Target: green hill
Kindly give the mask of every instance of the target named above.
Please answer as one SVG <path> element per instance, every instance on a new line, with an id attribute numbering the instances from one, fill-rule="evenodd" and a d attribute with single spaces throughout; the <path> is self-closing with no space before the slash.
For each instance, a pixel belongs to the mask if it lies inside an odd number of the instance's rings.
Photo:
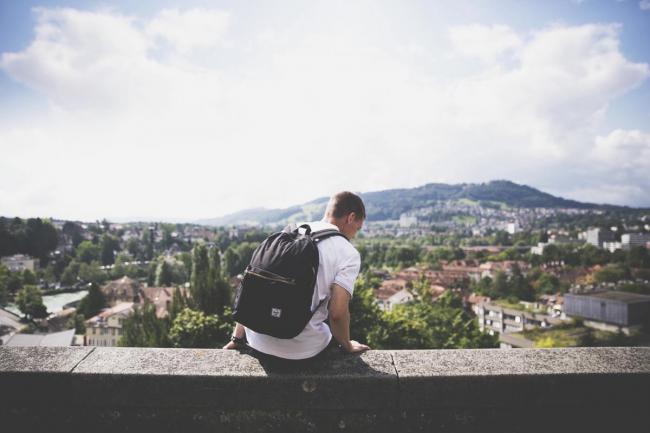
<path id="1" fill-rule="evenodd" d="M 620 207 L 609 205 L 598 205 L 560 198 L 525 185 L 521 185 L 505 180 L 496 180 L 485 183 L 475 184 L 468 183 L 454 184 L 431 183 L 420 187 L 406 189 L 395 189 L 364 193 L 360 194 L 366 205 L 369 221 L 398 220 L 401 214 L 432 206 L 441 201 L 457 201 L 461 203 L 476 203 L 485 207 L 504 206 L 518 208 L 542 208 L 615 209 Z M 281 224 L 292 221 L 318 219 L 322 216 L 328 197 L 322 197 L 307 203 L 283 209 L 268 209 L 258 208 L 245 210 L 218 218 L 198 221 L 198 223 L 217 226 L 248 223 L 259 224 Z"/>

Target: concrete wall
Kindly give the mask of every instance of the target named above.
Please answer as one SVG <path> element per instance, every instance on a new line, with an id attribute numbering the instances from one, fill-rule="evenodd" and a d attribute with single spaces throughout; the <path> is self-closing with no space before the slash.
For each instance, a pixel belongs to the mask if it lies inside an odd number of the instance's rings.
<path id="1" fill-rule="evenodd" d="M 584 348 L 562 349 L 371 351 L 358 355 L 343 354 L 334 349 L 312 366 L 299 369 L 282 369 L 257 358 L 247 350 L 237 351 L 194 349 L 0 347 L 0 425 L 3 431 L 55 431 L 266 432 L 312 431 L 317 432 L 570 432 L 610 433 L 647 432 L 650 424 L 650 348 Z"/>

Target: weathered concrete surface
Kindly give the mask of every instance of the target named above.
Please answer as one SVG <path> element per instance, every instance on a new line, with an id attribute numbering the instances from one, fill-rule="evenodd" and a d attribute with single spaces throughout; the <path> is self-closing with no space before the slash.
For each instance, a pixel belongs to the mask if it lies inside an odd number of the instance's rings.
<path id="1" fill-rule="evenodd" d="M 105 399 L 112 404 L 177 407 L 182 406 L 199 407 L 206 406 L 237 409 L 280 409 L 299 408 L 349 410 L 392 408 L 397 404 L 397 378 L 390 353 L 377 351 L 354 355 L 344 355 L 331 352 L 312 366 L 301 370 L 280 371 L 245 352 L 219 350 L 183 349 L 103 348 L 98 348 L 74 370 L 74 385 L 81 391 L 106 393 Z M 177 389 L 193 389 L 180 400 Z"/>
<path id="2" fill-rule="evenodd" d="M 500 431 L 506 425 L 508 431 L 543 432 L 554 431 L 623 432 L 647 432 L 650 421 L 646 408 L 650 406 L 650 348 L 575 348 L 571 349 L 548 349 L 413 351 L 392 351 L 400 383 L 400 403 L 404 417 L 404 430 L 409 431 L 471 432 Z"/>
<path id="3" fill-rule="evenodd" d="M 0 372 L 69 372 L 93 350 L 93 347 L 27 347 L 17 348 L 13 350 L 9 347 L 4 347 L 0 346 Z"/>
<path id="4" fill-rule="evenodd" d="M 38 431 L 49 425 L 68 430 L 116 431 L 242 431 L 393 432 L 425 431 L 448 432 L 549 432 L 647 432 L 650 420 L 650 348 L 618 348 L 413 351 L 370 351 L 356 356 L 333 351 L 311 367 L 294 370 L 279 369 L 245 351 L 186 349 L 0 347 L 0 424 L 9 431 Z"/>

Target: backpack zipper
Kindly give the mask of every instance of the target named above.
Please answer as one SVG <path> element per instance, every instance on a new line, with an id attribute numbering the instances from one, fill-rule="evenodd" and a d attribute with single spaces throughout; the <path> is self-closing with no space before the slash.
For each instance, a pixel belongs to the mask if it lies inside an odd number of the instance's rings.
<path id="1" fill-rule="evenodd" d="M 255 271 L 248 269 L 244 272 L 249 274 L 254 275 L 263 279 L 279 282 L 292 285 L 296 284 L 295 280 L 287 278 L 281 276 L 265 270 L 257 268 L 252 268 L 256 270 Z"/>

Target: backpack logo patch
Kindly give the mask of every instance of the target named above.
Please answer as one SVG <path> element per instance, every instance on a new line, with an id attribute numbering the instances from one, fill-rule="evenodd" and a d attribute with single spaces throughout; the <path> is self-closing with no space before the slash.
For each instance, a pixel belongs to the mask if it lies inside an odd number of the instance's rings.
<path id="1" fill-rule="evenodd" d="M 279 308 L 272 308 L 271 311 L 271 316 L 277 318 L 278 318 L 281 316 L 282 310 Z"/>

